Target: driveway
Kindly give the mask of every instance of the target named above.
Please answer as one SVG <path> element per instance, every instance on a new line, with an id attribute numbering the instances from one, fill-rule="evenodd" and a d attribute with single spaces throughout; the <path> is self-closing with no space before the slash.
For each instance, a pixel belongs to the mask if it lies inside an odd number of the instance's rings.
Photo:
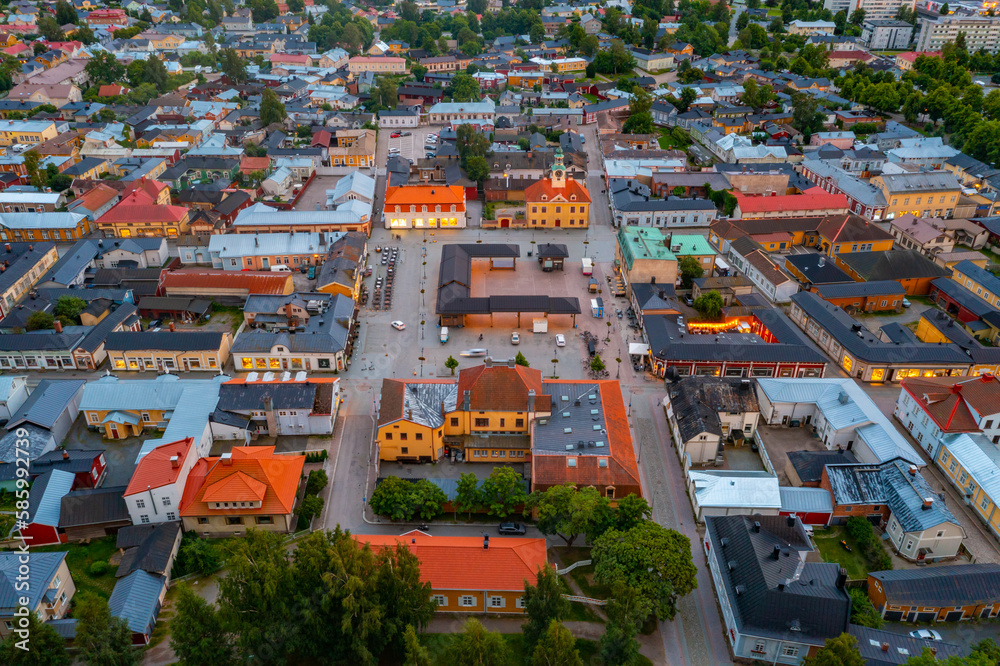
<path id="1" fill-rule="evenodd" d="M 135 461 L 143 443 L 149 437 L 133 437 L 123 440 L 112 440 L 104 439 L 100 432 L 95 432 L 88 429 L 85 418 L 80 414 L 63 443 L 67 450 L 104 450 L 107 467 L 105 479 L 103 485 L 107 487 L 128 485 L 135 468 Z"/>

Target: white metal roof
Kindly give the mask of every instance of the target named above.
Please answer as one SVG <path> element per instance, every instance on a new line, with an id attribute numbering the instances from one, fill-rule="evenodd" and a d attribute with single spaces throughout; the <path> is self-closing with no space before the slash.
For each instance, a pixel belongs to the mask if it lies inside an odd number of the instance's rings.
<path id="1" fill-rule="evenodd" d="M 688 470 L 690 482 L 694 484 L 696 502 L 701 507 L 731 507 L 761 509 L 769 508 L 781 509 L 781 500 L 778 479 L 767 472 L 759 471 L 700 471 Z"/>

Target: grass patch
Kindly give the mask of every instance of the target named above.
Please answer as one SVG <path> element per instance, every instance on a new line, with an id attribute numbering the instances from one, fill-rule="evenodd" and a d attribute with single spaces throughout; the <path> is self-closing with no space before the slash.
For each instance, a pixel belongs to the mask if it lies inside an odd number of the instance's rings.
<path id="1" fill-rule="evenodd" d="M 849 578 L 854 579 L 866 579 L 868 572 L 868 564 L 854 540 L 847 533 L 843 526 L 834 526 L 824 530 L 815 529 L 814 540 L 824 561 L 828 563 L 837 563 L 847 571 Z M 839 542 L 845 539 L 853 551 L 847 552 Z"/>
<path id="2" fill-rule="evenodd" d="M 77 589 L 77 593 L 90 592 L 107 599 L 110 595 L 116 581 L 115 574 L 115 567 L 109 567 L 105 574 L 98 576 L 91 576 L 89 572 L 90 566 L 97 561 L 107 563 L 116 550 L 116 537 L 111 536 L 92 540 L 89 544 L 77 543 L 45 546 L 32 548 L 32 552 L 67 552 L 67 564 Z"/>
<path id="3" fill-rule="evenodd" d="M 13 490 L 0 490 L 0 510 L 7 511 L 11 511 L 15 510 L 15 502 L 17 501 L 16 492 Z"/>
<path id="4" fill-rule="evenodd" d="M 419 636 L 421 642 L 430 652 L 432 664 L 443 666 L 452 666 L 452 662 L 448 657 L 448 650 L 456 634 L 425 634 Z M 527 661 L 521 634 L 502 634 L 508 648 L 508 658 L 507 663 L 511 666 L 520 666 Z M 598 654 L 598 646 L 597 642 L 584 639 L 576 639 L 576 646 L 584 663 L 590 663 Z M 639 664 L 653 664 L 646 658 L 640 656 Z"/>
<path id="5" fill-rule="evenodd" d="M 593 622 L 603 624 L 604 620 L 596 614 L 593 606 L 579 602 L 570 602 L 570 608 L 565 620 L 570 621 L 576 621 Z M 570 595 L 574 594 L 565 579 L 565 576 L 559 576 L 559 582 L 563 594 Z"/>
<path id="6" fill-rule="evenodd" d="M 243 324 L 244 318 L 241 308 L 234 306 L 225 306 L 213 301 L 211 307 L 211 313 L 212 317 L 216 317 L 222 315 L 228 316 L 232 327 L 232 333 L 235 335 L 241 325 Z M 202 326 L 208 322 L 203 319 L 197 322 L 195 326 Z"/>
<path id="7" fill-rule="evenodd" d="M 598 103 L 600 100 L 597 96 L 592 94 L 586 93 L 582 93 L 581 95 L 585 98 L 592 103 Z"/>
<path id="8" fill-rule="evenodd" d="M 170 621 L 175 614 L 173 604 L 175 603 L 179 588 L 175 585 L 168 589 L 164 602 L 163 607 L 158 615 L 154 631 L 150 638 L 150 642 L 145 649 L 150 649 L 163 641 L 169 635 Z"/>

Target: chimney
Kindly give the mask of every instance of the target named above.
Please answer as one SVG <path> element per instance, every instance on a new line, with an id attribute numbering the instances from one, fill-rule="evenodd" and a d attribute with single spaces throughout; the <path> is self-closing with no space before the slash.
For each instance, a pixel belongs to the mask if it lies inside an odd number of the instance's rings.
<path id="1" fill-rule="evenodd" d="M 912 476 L 916 476 L 917 471 L 917 467 L 914 465 L 910 465 L 909 468 L 909 474 Z"/>
<path id="2" fill-rule="evenodd" d="M 536 394 L 534 389 L 529 389 L 528 394 L 528 399 L 527 410 L 529 414 L 535 412 L 535 404 Z"/>
<path id="3" fill-rule="evenodd" d="M 286 303 L 285 306 L 285 316 L 290 319 L 293 317 L 293 304 L 291 303 Z"/>
<path id="4" fill-rule="evenodd" d="M 486 368 L 492 368 L 493 366 L 493 359 L 490 357 L 486 357 L 484 361 L 484 364 Z"/>
<path id="5" fill-rule="evenodd" d="M 881 646 L 881 650 L 884 652 L 888 652 L 891 645 L 887 642 L 882 642 Z"/>
<path id="6" fill-rule="evenodd" d="M 463 411 L 470 412 L 471 395 L 471 391 L 466 389 L 463 393 Z"/>
<path id="7" fill-rule="evenodd" d="M 232 466 L 232 452 L 227 452 L 222 454 L 220 459 L 222 464 L 226 466 Z"/>
<path id="8" fill-rule="evenodd" d="M 12 250 L 11 245 L 10 243 L 6 243 L 5 246 L 7 252 L 11 252 Z"/>
<path id="9" fill-rule="evenodd" d="M 169 325 L 169 330 L 172 332 L 176 331 L 175 330 L 175 324 L 172 320 Z"/>
<path id="10" fill-rule="evenodd" d="M 53 325 L 54 329 L 57 334 L 63 332 L 63 327 L 61 321 L 57 320 L 55 320 Z"/>
<path id="11" fill-rule="evenodd" d="M 483 547 L 484 551 L 489 549 L 489 535 L 484 533 L 484 538 Z"/>
<path id="12" fill-rule="evenodd" d="M 836 582 L 836 587 L 843 589 L 846 585 L 847 579 L 847 574 L 846 569 L 840 567 Z"/>
<path id="13" fill-rule="evenodd" d="M 512 368 L 516 367 L 515 366 L 515 360 L 512 358 L 507 360 L 507 367 Z"/>
<path id="14" fill-rule="evenodd" d="M 70 457 L 70 455 L 67 450 L 66 452 L 65 449 L 62 453 L 63 460 L 68 460 Z"/>
<path id="15" fill-rule="evenodd" d="M 759 533 L 760 531 L 761 525 L 759 521 L 754 521 L 752 529 L 754 533 Z"/>
<path id="16" fill-rule="evenodd" d="M 776 560 L 780 559 L 780 555 L 781 549 L 780 545 L 776 544 L 773 547 L 772 555 L 772 559 Z"/>
<path id="17" fill-rule="evenodd" d="M 175 455 L 170 457 L 171 468 L 176 469 L 180 466 L 180 460 L 178 455 Z"/>
<path id="18" fill-rule="evenodd" d="M 926 497 L 923 499 L 922 510 L 927 510 L 931 509 L 933 505 L 934 499 L 933 497 Z"/>
<path id="19" fill-rule="evenodd" d="M 791 515 L 790 514 L 787 518 L 787 525 L 792 528 L 795 524 L 795 517 Z"/>

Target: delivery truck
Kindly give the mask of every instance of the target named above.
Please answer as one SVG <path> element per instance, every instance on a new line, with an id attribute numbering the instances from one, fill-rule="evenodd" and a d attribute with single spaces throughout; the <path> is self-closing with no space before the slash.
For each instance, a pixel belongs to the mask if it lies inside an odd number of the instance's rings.
<path id="1" fill-rule="evenodd" d="M 584 275 L 592 275 L 593 271 L 593 263 L 592 259 L 584 257 L 581 261 L 582 261 L 582 271 Z"/>
<path id="2" fill-rule="evenodd" d="M 449 331 L 448 327 L 440 327 L 440 342 L 443 344 L 447 342 L 449 338 Z"/>

